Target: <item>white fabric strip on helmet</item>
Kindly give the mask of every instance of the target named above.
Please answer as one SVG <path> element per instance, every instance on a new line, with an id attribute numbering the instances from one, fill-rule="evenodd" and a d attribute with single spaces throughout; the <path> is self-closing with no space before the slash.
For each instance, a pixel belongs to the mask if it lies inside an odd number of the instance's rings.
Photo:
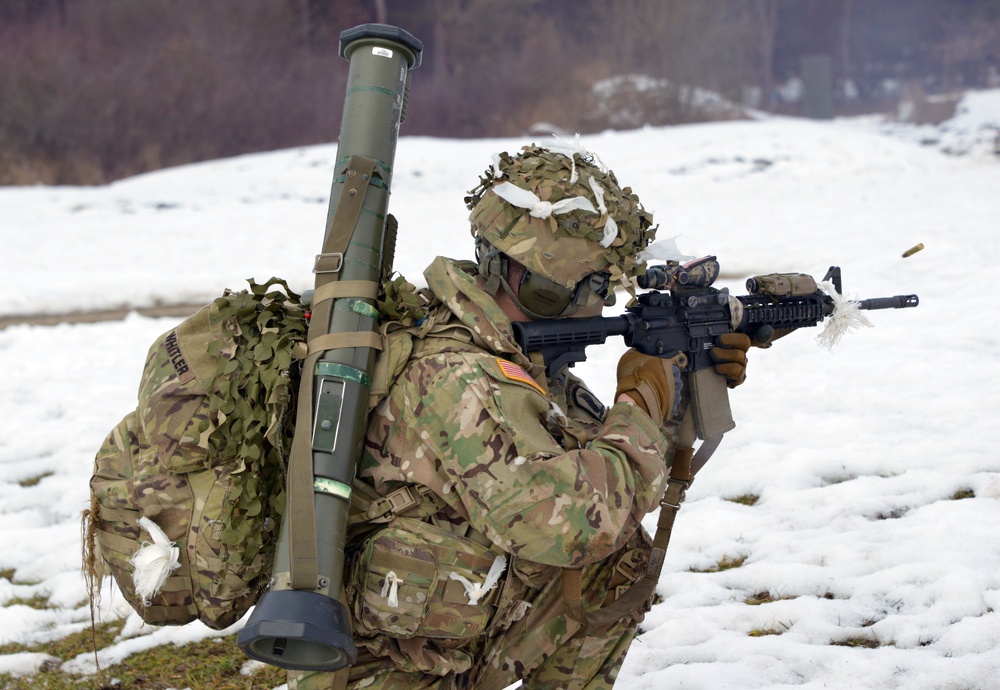
<path id="1" fill-rule="evenodd" d="M 536 218 L 547 219 L 553 214 L 561 214 L 570 212 L 574 210 L 582 210 L 592 213 L 598 213 L 592 202 L 584 197 L 570 197 L 562 199 L 554 203 L 543 201 L 532 192 L 518 187 L 509 182 L 504 182 L 491 188 L 500 198 L 518 208 L 530 209 L 529 215 Z"/>
<path id="2" fill-rule="evenodd" d="M 577 179 L 577 174 L 575 164 L 575 156 L 579 155 L 585 158 L 593 159 L 602 173 L 606 173 L 607 169 L 603 162 L 597 154 L 591 152 L 583 145 L 580 134 L 578 132 L 572 142 L 564 142 L 555 137 L 556 142 L 546 147 L 549 151 L 563 155 L 570 159 L 572 164 L 571 169 L 571 183 L 576 183 Z"/>
<path id="3" fill-rule="evenodd" d="M 600 245 L 605 248 L 609 247 L 618 236 L 617 224 L 609 215 L 606 219 L 602 238 Z M 591 176 L 587 181 L 595 195 L 600 213 L 607 216 L 608 212 L 604 200 L 605 191 L 602 185 Z"/>

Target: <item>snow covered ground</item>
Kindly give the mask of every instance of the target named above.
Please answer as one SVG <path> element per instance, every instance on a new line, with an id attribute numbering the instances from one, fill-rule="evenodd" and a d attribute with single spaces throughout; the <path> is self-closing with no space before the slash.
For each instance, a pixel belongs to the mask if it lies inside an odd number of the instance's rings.
<path id="1" fill-rule="evenodd" d="M 902 688 L 970 690 L 1000 688 L 1000 456 L 994 442 L 1000 428 L 1000 327 L 991 278 L 1000 262 L 1000 161 L 991 148 L 1000 124 L 1000 91 L 969 93 L 956 119 L 932 130 L 863 119 L 826 122 L 778 119 L 603 133 L 583 139 L 654 212 L 663 238 L 676 235 L 685 254 L 717 254 L 734 292 L 755 272 L 798 271 L 820 276 L 833 264 L 843 267 L 845 292 L 850 298 L 919 293 L 919 309 L 869 313 L 875 327 L 851 334 L 829 352 L 802 330 L 751 356 L 748 381 L 731 396 L 737 425 L 692 487 L 675 531 L 658 593 L 665 599 L 648 614 L 616 686 L 630 690 L 746 688 Z M 322 237 L 335 145 L 240 157 L 152 173 L 98 188 L 0 188 L 0 270 L 6 289 L 0 316 L 208 301 L 223 291 L 278 274 L 300 290 L 309 287 L 311 260 Z M 12 326 L 0 334 L 0 643 L 54 640 L 90 625 L 79 568 L 79 515 L 87 501 L 93 455 L 107 433 L 132 406 L 148 343 L 178 320 L 131 315 L 123 321 L 81 325 Z M 515 150 L 527 140 L 458 141 L 405 137 L 399 143 L 391 209 L 401 222 L 396 267 L 415 282 L 434 255 L 472 256 L 463 198 L 496 150 Z M 133 614 L 119 642 L 101 652 L 102 666 L 123 662 L 139 648 L 217 635 L 199 624 L 163 629 L 140 625 Z M 595 347 L 578 370 L 605 399 L 614 391 L 613 369 L 622 346 Z M 30 673 L 50 657 L 24 654 L 0 657 L 0 673 Z M 93 671 L 93 655 L 60 661 L 67 672 Z M 105 591 L 105 616 L 125 615 L 120 598 Z M 919 242 L 927 248 L 907 258 L 900 255 Z M 731 500 L 746 496 L 758 497 L 752 506 Z"/>

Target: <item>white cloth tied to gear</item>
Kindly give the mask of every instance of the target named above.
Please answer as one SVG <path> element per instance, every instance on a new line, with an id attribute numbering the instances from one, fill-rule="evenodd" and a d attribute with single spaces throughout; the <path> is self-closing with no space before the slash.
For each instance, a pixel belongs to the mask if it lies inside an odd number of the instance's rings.
<path id="1" fill-rule="evenodd" d="M 578 132 L 572 142 L 562 141 L 555 137 L 556 141 L 546 147 L 549 151 L 560 154 L 568 158 L 571 162 L 571 175 L 570 182 L 575 184 L 578 178 L 578 173 L 576 169 L 575 156 L 579 155 L 587 159 L 592 159 L 602 172 L 607 172 L 606 167 L 597 155 L 591 152 L 583 145 L 581 137 Z"/>
<path id="2" fill-rule="evenodd" d="M 478 605 L 480 599 L 493 589 L 497 584 L 506 567 L 506 558 L 502 555 L 498 555 L 495 559 L 488 573 L 486 578 L 482 584 L 473 583 L 467 578 L 455 572 L 450 573 L 449 578 L 458 581 L 464 586 L 466 593 L 469 598 L 469 605 Z"/>
<path id="3" fill-rule="evenodd" d="M 398 599 L 398 585 L 406 580 L 398 577 L 394 571 L 389 571 L 386 576 L 381 593 L 381 597 L 386 598 L 388 594 L 387 605 L 392 608 L 397 608 L 399 604 Z"/>
<path id="4" fill-rule="evenodd" d="M 604 200 L 605 189 L 592 177 L 587 180 L 597 199 L 598 209 L 586 197 L 568 197 L 554 203 L 543 201 L 531 191 L 518 187 L 510 182 L 504 182 L 491 188 L 497 195 L 515 207 L 529 209 L 529 215 L 536 218 L 547 219 L 553 214 L 567 213 L 576 210 L 582 210 L 592 213 L 599 213 L 606 218 L 600 245 L 605 248 L 609 247 L 618 236 L 617 223 L 609 216 Z M 601 170 L 606 171 L 604 164 L 585 148 L 578 133 L 573 142 L 558 142 L 547 147 L 549 151 L 565 156 L 571 163 L 571 172 L 570 183 L 575 184 L 579 178 L 575 159 L 577 155 L 595 159 Z M 500 166 L 500 156 L 494 152 L 492 159 L 492 171 L 495 179 L 500 179 L 503 175 Z"/>
<path id="5" fill-rule="evenodd" d="M 529 216 L 545 220 L 554 214 L 561 214 L 570 212 L 574 210 L 582 210 L 592 213 L 597 213 L 593 203 L 585 197 L 567 197 L 554 203 L 542 200 L 532 192 L 521 188 L 509 182 L 504 182 L 491 188 L 498 196 L 512 205 L 519 208 L 529 209 Z"/>
<path id="6" fill-rule="evenodd" d="M 143 542 L 130 561 L 134 569 L 133 578 L 136 593 L 141 599 L 144 606 L 149 606 L 152 599 L 160 590 L 172 571 L 180 567 L 179 550 L 160 527 L 146 517 L 140 517 L 137 524 L 151 536 L 152 542 Z"/>
<path id="7" fill-rule="evenodd" d="M 830 350 L 838 343 L 842 336 L 855 330 L 860 327 L 873 327 L 872 323 L 861 311 L 856 304 L 847 299 L 837 291 L 834 285 L 827 281 L 817 285 L 833 299 L 835 306 L 834 310 L 828 319 L 823 331 L 815 338 L 816 342 Z"/>
<path id="8" fill-rule="evenodd" d="M 600 245 L 605 248 L 609 247 L 618 236 L 618 231 L 616 222 L 608 214 L 607 208 L 604 201 L 605 189 L 592 177 L 588 179 L 589 184 L 597 199 L 599 212 L 606 217 L 602 238 Z"/>

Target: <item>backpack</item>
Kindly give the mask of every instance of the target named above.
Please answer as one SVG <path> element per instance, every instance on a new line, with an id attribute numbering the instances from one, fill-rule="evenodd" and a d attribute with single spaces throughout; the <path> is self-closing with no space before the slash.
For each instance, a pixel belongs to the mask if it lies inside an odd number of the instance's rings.
<path id="1" fill-rule="evenodd" d="M 139 385 L 138 404 L 109 434 L 96 455 L 91 483 L 91 506 L 84 513 L 84 571 L 93 604 L 102 574 L 111 574 L 125 598 L 145 621 L 156 625 L 183 624 L 197 619 L 216 630 L 236 623 L 257 600 L 269 580 L 284 500 L 285 469 L 294 421 L 294 396 L 298 375 L 294 360 L 304 355 L 307 324 L 300 298 L 282 281 L 274 278 L 260 286 L 250 280 L 250 292 L 227 293 L 160 337 L 151 345 Z M 270 289 L 277 283 L 285 292 Z"/>
<path id="2" fill-rule="evenodd" d="M 109 434 L 96 455 L 91 482 L 91 506 L 83 514 L 83 568 L 92 605 L 96 600 L 102 575 L 111 574 L 128 603 L 146 623 L 177 626 L 197 620 L 216 630 L 236 622 L 255 604 L 269 583 L 285 499 L 285 476 L 294 428 L 299 361 L 306 355 L 307 307 L 284 281 L 273 278 L 261 286 L 250 280 L 250 292 L 228 292 L 161 336 L 151 345 L 141 378 L 137 406 Z M 399 276 L 383 283 L 378 307 L 382 320 L 380 331 L 383 347 L 376 360 L 370 388 L 369 413 L 386 394 L 412 353 L 414 337 L 421 338 L 436 320 L 426 317 L 430 297 Z M 372 496 L 363 485 L 352 496 L 352 529 L 363 528 Z"/>

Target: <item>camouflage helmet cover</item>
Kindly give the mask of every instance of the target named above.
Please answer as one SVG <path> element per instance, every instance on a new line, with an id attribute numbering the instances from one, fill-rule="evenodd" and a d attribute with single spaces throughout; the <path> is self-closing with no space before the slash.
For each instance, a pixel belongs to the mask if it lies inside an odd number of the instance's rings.
<path id="1" fill-rule="evenodd" d="M 533 272 L 569 288 L 591 273 L 607 272 L 615 282 L 642 274 L 645 265 L 637 256 L 655 237 L 652 218 L 629 187 L 621 188 L 612 170 L 605 169 L 580 146 L 546 148 L 531 144 L 514 157 L 505 152 L 494 156 L 494 162 L 465 200 L 471 214 L 472 234 L 483 239 Z M 511 203 L 512 194 L 501 195 L 506 190 L 531 195 L 543 208 Z"/>

